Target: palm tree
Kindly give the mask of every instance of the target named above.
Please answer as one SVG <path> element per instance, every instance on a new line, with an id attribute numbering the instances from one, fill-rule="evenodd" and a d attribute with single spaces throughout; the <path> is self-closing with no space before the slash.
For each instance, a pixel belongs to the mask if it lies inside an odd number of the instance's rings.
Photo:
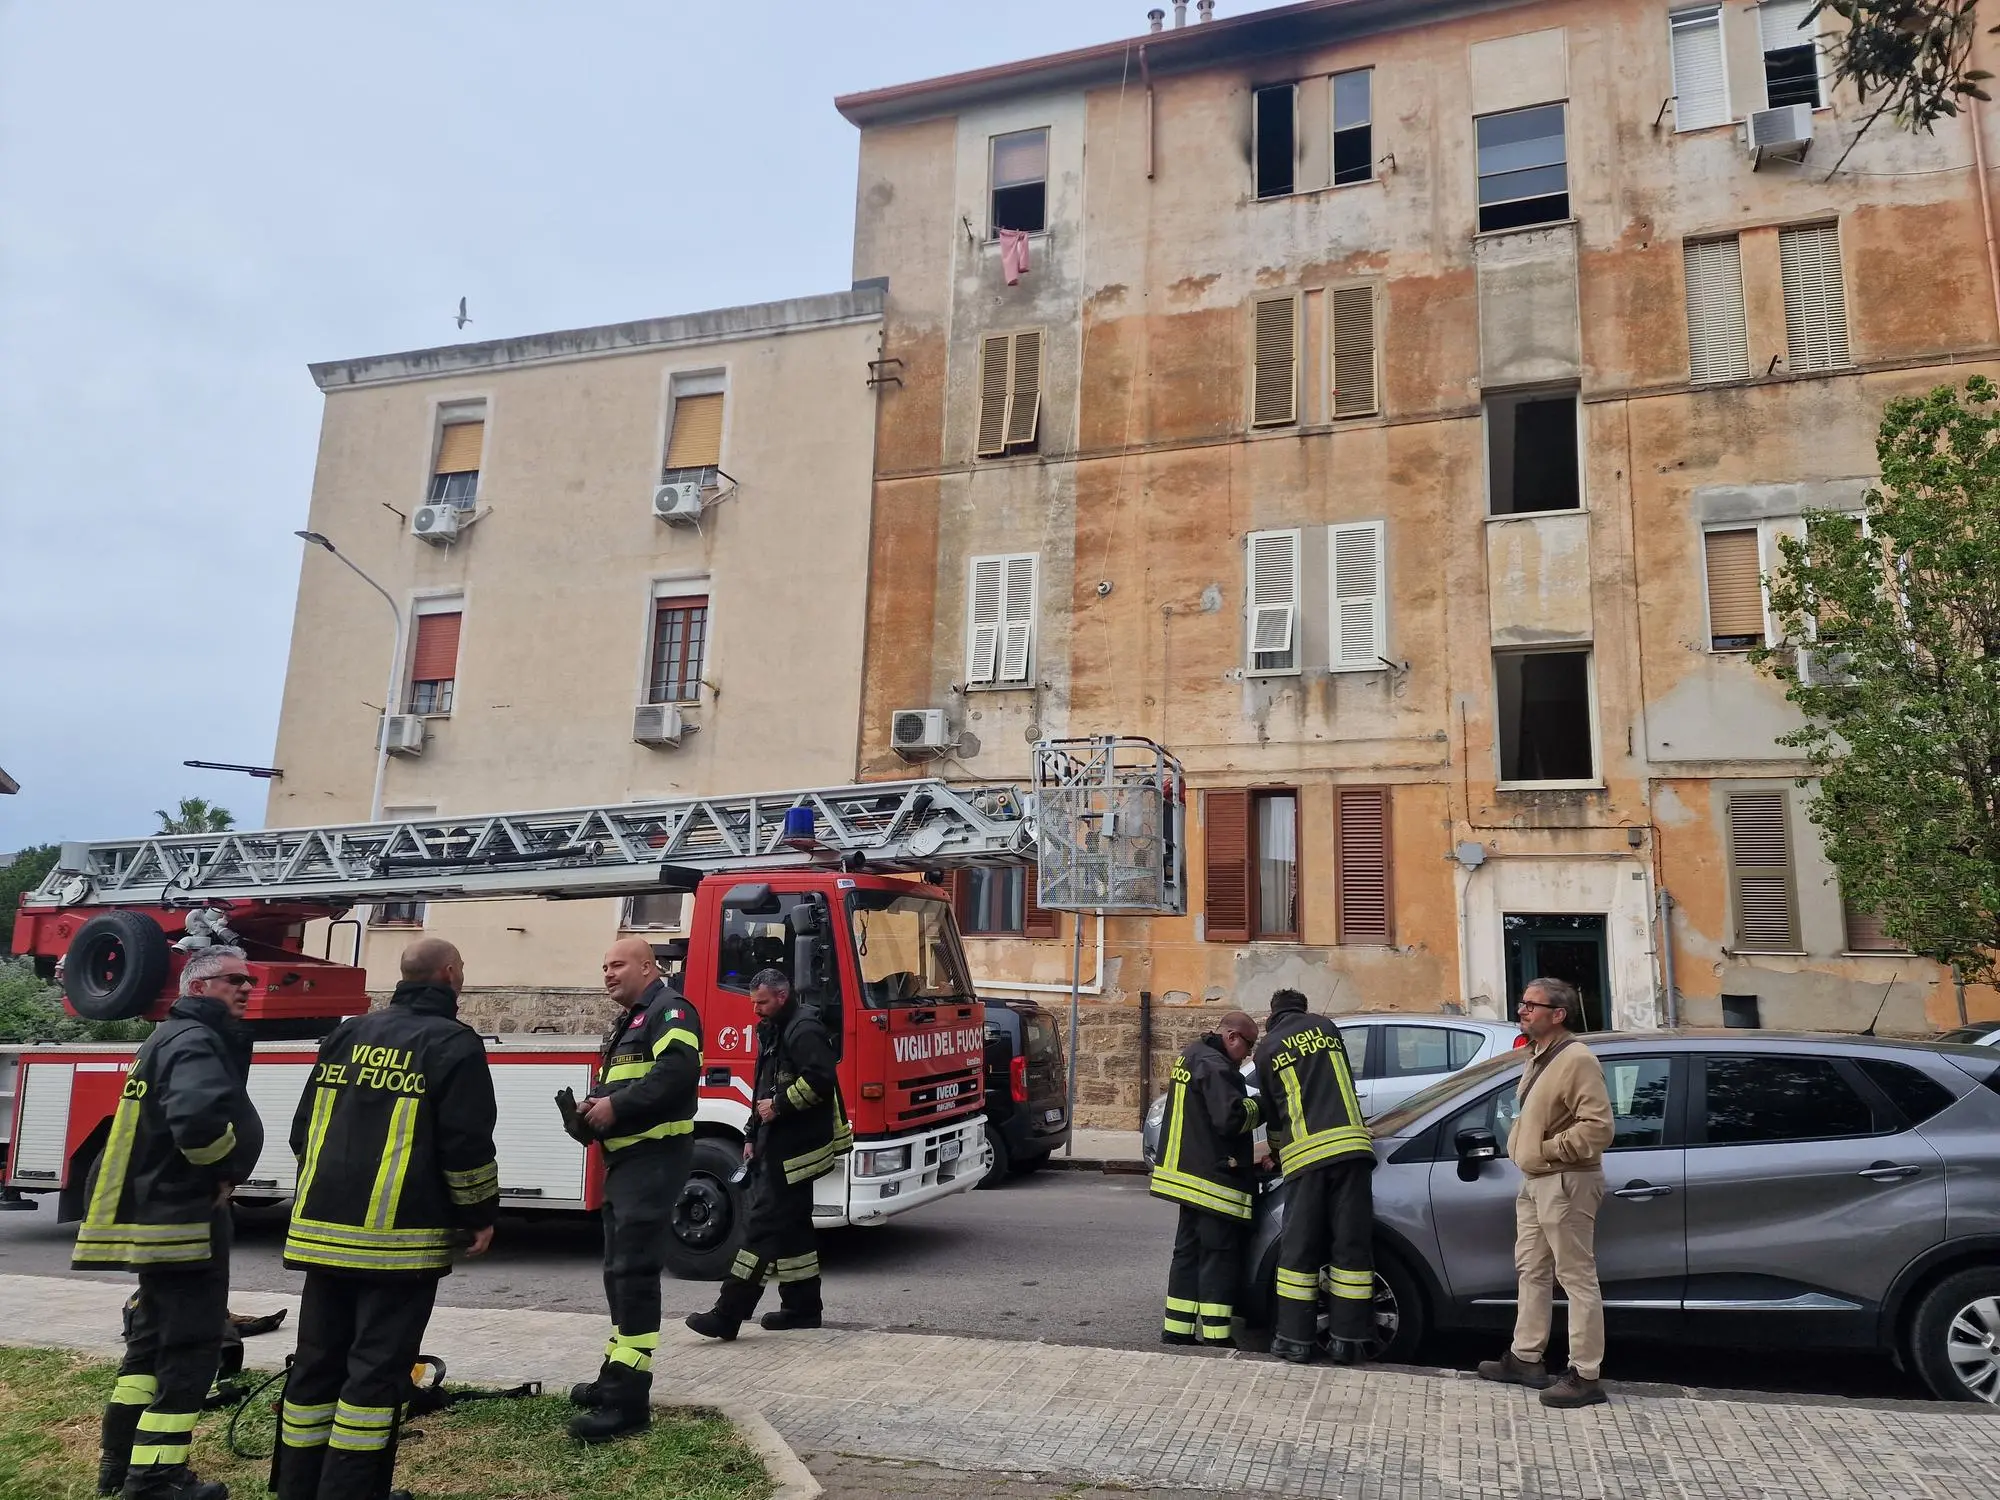
<path id="1" fill-rule="evenodd" d="M 163 810 L 155 810 L 160 822 L 160 832 L 164 834 L 186 834 L 224 831 L 234 827 L 234 815 L 227 809 L 198 797 L 180 799 L 176 815 Z"/>

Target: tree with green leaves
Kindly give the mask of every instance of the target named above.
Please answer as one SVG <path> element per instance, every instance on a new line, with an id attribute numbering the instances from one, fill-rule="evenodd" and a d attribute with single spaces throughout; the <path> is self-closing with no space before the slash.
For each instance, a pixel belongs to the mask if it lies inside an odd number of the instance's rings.
<path id="1" fill-rule="evenodd" d="M 164 810 L 155 810 L 161 824 L 159 832 L 166 834 L 187 834 L 226 831 L 234 826 L 234 815 L 228 810 L 198 797 L 181 798 L 176 813 L 171 814 Z"/>
<path id="2" fill-rule="evenodd" d="M 46 844 L 28 848 L 18 852 L 4 868 L 0 868 L 0 958 L 11 952 L 12 934 L 21 895 L 38 886 L 57 860 L 59 853 L 58 845 Z"/>
<path id="3" fill-rule="evenodd" d="M 150 1032 L 152 1023 L 138 1020 L 92 1022 L 69 1014 L 63 1007 L 58 989 L 38 977 L 30 961 L 0 957 L 0 1043 L 100 1041 L 140 1041 Z"/>
<path id="4" fill-rule="evenodd" d="M 1852 83 L 1864 104 L 1874 101 L 1876 108 L 1867 125 L 1886 113 L 1908 128 L 1930 132 L 1940 118 L 1955 116 L 1966 98 L 1989 99 L 1981 85 L 1993 75 L 1970 66 L 1976 28 L 1977 0 L 1818 0 L 1807 17 L 1808 25 L 1824 11 L 1846 22 L 1824 45 L 1836 82 Z"/>
<path id="5" fill-rule="evenodd" d="M 1779 741 L 1801 751 L 1817 784 L 1808 807 L 1850 905 L 1879 915 L 1889 935 L 1973 980 L 2000 977 L 2000 567 L 2000 387 L 1982 376 L 1888 403 L 1877 439 L 1881 483 L 1867 493 L 1865 515 L 1809 512 L 1802 537 L 1780 537 L 1781 566 L 1766 584 L 1783 641 L 1754 655 L 1761 668 L 1781 681 L 1807 723 Z"/>

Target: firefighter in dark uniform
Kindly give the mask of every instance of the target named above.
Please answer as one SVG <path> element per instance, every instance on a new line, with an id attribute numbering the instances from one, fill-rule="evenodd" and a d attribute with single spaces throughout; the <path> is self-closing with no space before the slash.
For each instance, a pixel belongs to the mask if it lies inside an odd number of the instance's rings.
<path id="1" fill-rule="evenodd" d="M 1305 996 L 1287 988 L 1274 993 L 1265 1037 L 1255 1050 L 1258 1085 L 1270 1143 L 1288 1187 L 1277 1272 L 1277 1313 L 1272 1353 L 1298 1364 L 1313 1362 L 1323 1266 L 1330 1298 L 1332 1353 L 1338 1363 L 1359 1362 L 1373 1333 L 1372 1200 L 1373 1141 L 1362 1117 L 1341 1035 L 1331 1019 L 1308 1014 Z"/>
<path id="2" fill-rule="evenodd" d="M 378 1500 L 390 1494 L 398 1426 L 438 1287 L 459 1242 L 474 1256 L 489 1247 L 500 1194 L 495 1148 L 496 1105 L 490 1066 L 480 1036 L 456 1017 L 465 968 L 455 946 L 430 937 L 412 944 L 401 957 L 402 978 L 388 1007 L 343 1021 L 325 1040 L 293 1120 L 290 1142 L 300 1167 L 284 1252 L 285 1266 L 306 1271 L 295 1359 L 285 1384 L 273 1486 L 282 1500 Z"/>
<path id="3" fill-rule="evenodd" d="M 711 1311 L 689 1315 L 685 1325 L 702 1336 L 731 1340 L 754 1310 L 768 1280 L 778 1284 L 780 1308 L 761 1318 L 761 1327 L 773 1331 L 821 1326 L 822 1310 L 820 1270 L 812 1222 L 813 1182 L 842 1163 L 853 1141 L 839 1094 L 834 1050 L 817 1011 L 794 1000 L 790 980 L 778 969 L 765 969 L 752 979 L 752 1001 L 759 1018 L 751 1139 L 745 1146 L 749 1167 L 745 1238 Z"/>
<path id="4" fill-rule="evenodd" d="M 1253 1133 L 1259 1121 L 1259 1103 L 1249 1097 L 1240 1065 L 1251 1055 L 1259 1031 L 1254 1020 L 1240 1011 L 1223 1016 L 1216 1030 L 1187 1046 L 1173 1066 L 1151 1193 L 1181 1204 L 1169 1275 L 1162 1341 L 1167 1344 L 1228 1346 L 1232 1341 L 1231 1322 L 1238 1282 L 1242 1232 L 1252 1216 Z"/>
<path id="5" fill-rule="evenodd" d="M 689 1175 L 702 1063 L 702 1022 L 694 1006 L 661 978 L 652 948 L 640 938 L 615 942 L 602 963 L 606 992 L 624 1006 L 605 1043 L 592 1096 L 578 1112 L 585 1129 L 602 1149 L 606 1165 L 603 1208 L 604 1280 L 613 1329 L 597 1379 L 572 1388 L 572 1401 L 589 1409 L 571 1421 L 570 1435 L 590 1442 L 607 1440 L 649 1427 L 652 1361 L 660 1339 L 662 1273 L 672 1229 L 671 1217 Z"/>
<path id="6" fill-rule="evenodd" d="M 263 1126 L 245 1091 L 253 1044 L 242 1020 L 253 986 L 241 948 L 216 946 L 197 950 L 182 969 L 180 997 L 140 1048 L 124 1085 L 74 1244 L 73 1268 L 136 1270 L 139 1288 L 127 1318 L 127 1352 L 103 1418 L 99 1493 L 137 1500 L 227 1500 L 226 1485 L 201 1482 L 186 1464 L 196 1422 L 217 1370 L 227 1308 L 231 1230 L 228 1195 L 253 1169 L 263 1146 Z"/>

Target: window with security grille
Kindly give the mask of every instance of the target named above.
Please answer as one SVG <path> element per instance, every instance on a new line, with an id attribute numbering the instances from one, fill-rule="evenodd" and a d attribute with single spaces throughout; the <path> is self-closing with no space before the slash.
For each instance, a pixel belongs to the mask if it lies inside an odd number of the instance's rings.
<path id="1" fill-rule="evenodd" d="M 699 701 L 708 618 L 709 600 L 702 596 L 657 599 L 655 609 L 648 703 L 683 703 Z"/>

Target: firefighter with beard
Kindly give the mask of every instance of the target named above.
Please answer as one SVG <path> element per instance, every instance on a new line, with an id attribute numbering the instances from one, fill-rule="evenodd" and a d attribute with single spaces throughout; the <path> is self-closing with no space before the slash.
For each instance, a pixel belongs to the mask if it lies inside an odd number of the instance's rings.
<path id="1" fill-rule="evenodd" d="M 701 1336 L 731 1340 L 756 1307 L 766 1281 L 778 1284 L 780 1307 L 759 1320 L 766 1331 L 820 1327 L 822 1315 L 820 1268 L 812 1222 L 813 1182 L 839 1165 L 853 1144 L 837 1087 L 835 1054 L 818 1012 L 796 1001 L 789 978 L 777 969 L 764 969 L 752 979 L 752 1001 L 759 1018 L 752 1135 L 745 1148 L 749 1171 L 746 1236 L 711 1311 L 689 1315 L 685 1325 Z"/>
<path id="2" fill-rule="evenodd" d="M 1174 1345 L 1230 1346 L 1243 1230 L 1252 1216 L 1253 1133 L 1260 1119 L 1259 1102 L 1249 1098 L 1240 1065 L 1251 1055 L 1259 1031 L 1253 1018 L 1233 1011 L 1220 1019 L 1217 1031 L 1201 1037 L 1184 1050 L 1173 1066 L 1156 1167 L 1151 1176 L 1150 1192 L 1181 1204 L 1169 1275 L 1162 1342 Z"/>
<path id="3" fill-rule="evenodd" d="M 1265 1037 L 1255 1050 L 1258 1085 L 1270 1143 L 1288 1188 L 1278 1259 L 1276 1328 L 1270 1352 L 1293 1363 L 1310 1364 L 1317 1353 L 1318 1312 L 1323 1266 L 1331 1299 L 1332 1356 L 1340 1364 L 1359 1363 L 1374 1332 L 1372 1246 L 1372 1136 L 1363 1121 L 1341 1035 L 1331 1019 L 1308 1014 L 1305 996 L 1287 988 L 1274 993 Z"/>

